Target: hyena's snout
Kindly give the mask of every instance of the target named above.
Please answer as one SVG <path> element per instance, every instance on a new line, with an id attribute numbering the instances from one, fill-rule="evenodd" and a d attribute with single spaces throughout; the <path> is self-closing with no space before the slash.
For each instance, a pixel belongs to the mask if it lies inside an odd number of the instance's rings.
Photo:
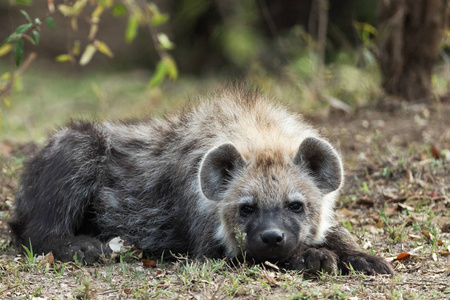
<path id="1" fill-rule="evenodd" d="M 281 248 L 285 246 L 286 242 L 286 233 L 279 229 L 269 229 L 260 233 L 259 239 L 258 241 L 260 245 L 261 248 L 266 248 L 270 249 L 275 248 Z"/>
<path id="2" fill-rule="evenodd" d="M 257 229 L 247 235 L 247 251 L 250 257 L 257 261 L 265 261 L 267 260 L 275 262 L 279 262 L 289 257 L 289 255 L 294 249 L 296 245 L 295 237 L 282 227 L 272 226 Z"/>

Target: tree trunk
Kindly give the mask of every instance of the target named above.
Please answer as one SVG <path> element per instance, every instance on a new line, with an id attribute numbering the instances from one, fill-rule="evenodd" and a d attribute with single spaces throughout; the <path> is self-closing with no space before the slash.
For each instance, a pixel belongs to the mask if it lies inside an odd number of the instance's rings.
<path id="1" fill-rule="evenodd" d="M 440 44 L 444 30 L 444 21 L 445 3 L 441 0 L 380 0 L 377 15 L 379 26 L 378 58 L 383 78 L 382 83 L 385 93 L 403 98 L 409 101 L 419 101 L 432 98 L 432 87 L 431 78 L 433 65 L 439 53 Z"/>

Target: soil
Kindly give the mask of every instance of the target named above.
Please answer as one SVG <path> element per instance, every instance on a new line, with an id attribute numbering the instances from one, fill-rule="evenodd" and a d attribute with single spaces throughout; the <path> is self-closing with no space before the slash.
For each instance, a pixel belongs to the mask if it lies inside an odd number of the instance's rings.
<path id="1" fill-rule="evenodd" d="M 311 280 L 306 275 L 275 270 L 269 266 L 253 269 L 223 267 L 209 269 L 201 263 L 182 259 L 174 265 L 157 261 L 157 268 L 145 268 L 140 260 L 131 258 L 127 262 L 103 264 L 91 267 L 59 263 L 51 261 L 46 264 L 27 264 L 22 256 L 17 254 L 11 245 L 6 221 L 9 215 L 23 160 L 18 157 L 31 155 L 37 148 L 34 144 L 20 145 L 9 143 L 1 144 L 0 209 L 0 270 L 2 277 L 0 284 L 0 299 L 31 298 L 78 298 L 105 299 L 161 297 L 166 298 L 209 298 L 213 299 L 234 297 L 245 298 L 288 298 L 307 299 L 311 298 L 388 299 L 408 299 L 450 298 L 450 170 L 450 102 L 443 100 L 434 102 L 430 105 L 397 103 L 393 110 L 391 106 L 365 106 L 350 114 L 331 110 L 321 114 L 305 116 L 315 125 L 340 149 L 346 165 L 346 182 L 337 209 L 337 216 L 356 238 L 365 251 L 379 255 L 391 261 L 397 273 L 393 278 L 386 276 L 333 276 L 324 274 Z M 236 277 L 239 285 L 234 286 Z"/>

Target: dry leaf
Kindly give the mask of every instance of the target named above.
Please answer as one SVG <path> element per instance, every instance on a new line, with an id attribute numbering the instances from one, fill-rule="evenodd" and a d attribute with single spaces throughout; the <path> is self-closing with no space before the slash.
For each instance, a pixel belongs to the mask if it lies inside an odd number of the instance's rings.
<path id="1" fill-rule="evenodd" d="M 427 160 L 427 153 L 424 149 L 423 153 L 422 151 L 420 155 L 421 161 L 423 161 Z"/>
<path id="2" fill-rule="evenodd" d="M 399 205 L 399 207 L 403 208 L 409 211 L 413 211 L 416 210 L 412 207 L 401 203 L 397 204 Z"/>
<path id="3" fill-rule="evenodd" d="M 401 261 L 409 259 L 411 255 L 408 253 L 401 253 L 399 254 L 398 254 L 396 258 L 395 257 L 394 261 Z"/>
<path id="4" fill-rule="evenodd" d="M 433 158 L 437 160 L 440 158 L 440 151 L 433 145 L 430 146 L 430 151 Z"/>
<path id="5" fill-rule="evenodd" d="M 441 251 L 438 253 L 441 255 L 450 255 L 450 250 L 449 249 L 445 249 Z"/>
<path id="6" fill-rule="evenodd" d="M 383 226 L 383 222 L 380 218 L 380 220 L 378 220 L 377 224 L 377 228 L 382 228 Z"/>
<path id="7" fill-rule="evenodd" d="M 142 259 L 143 267 L 148 267 L 146 268 L 150 267 L 155 268 L 157 267 L 156 261 L 152 260 Z"/>
<path id="8" fill-rule="evenodd" d="M 433 251 L 432 256 L 433 261 L 437 262 L 437 257 L 436 252 L 435 254 Z"/>
<path id="9" fill-rule="evenodd" d="M 53 265 L 54 263 L 54 254 L 53 256 L 52 252 L 50 252 L 44 256 L 39 256 L 37 257 L 37 261 L 40 265 L 44 265 L 48 264 Z"/>
<path id="10" fill-rule="evenodd" d="M 126 288 L 123 290 L 125 294 L 130 295 L 132 293 L 131 289 L 127 288 Z"/>
<path id="11" fill-rule="evenodd" d="M 419 240 L 421 237 L 422 236 L 411 234 L 407 235 L 411 238 L 409 239 L 415 239 Z"/>
<path id="12" fill-rule="evenodd" d="M 408 169 L 406 175 L 408 182 L 412 182 L 414 181 L 414 177 L 411 171 L 409 170 Z"/>
<path id="13" fill-rule="evenodd" d="M 422 234 L 428 238 L 429 239 L 431 239 L 431 234 L 430 233 L 426 231 L 422 231 Z"/>

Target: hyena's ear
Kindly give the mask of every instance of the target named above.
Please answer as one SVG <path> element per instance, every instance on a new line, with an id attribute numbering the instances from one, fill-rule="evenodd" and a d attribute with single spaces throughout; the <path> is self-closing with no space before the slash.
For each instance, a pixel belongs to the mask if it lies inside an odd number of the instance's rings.
<path id="1" fill-rule="evenodd" d="M 230 143 L 226 143 L 214 148 L 207 153 L 201 164 L 199 175 L 201 190 L 206 197 L 211 200 L 221 200 L 221 194 L 227 187 L 229 182 L 245 164 L 245 162 L 240 154 L 234 145 Z"/>
<path id="2" fill-rule="evenodd" d="M 294 163 L 298 165 L 302 168 L 306 168 L 309 173 L 314 179 L 320 190 L 325 194 L 337 190 L 340 186 L 343 180 L 343 169 L 341 160 L 339 156 L 332 146 L 327 142 L 321 139 L 310 137 L 304 140 L 300 146 L 297 154 L 294 159 Z"/>

